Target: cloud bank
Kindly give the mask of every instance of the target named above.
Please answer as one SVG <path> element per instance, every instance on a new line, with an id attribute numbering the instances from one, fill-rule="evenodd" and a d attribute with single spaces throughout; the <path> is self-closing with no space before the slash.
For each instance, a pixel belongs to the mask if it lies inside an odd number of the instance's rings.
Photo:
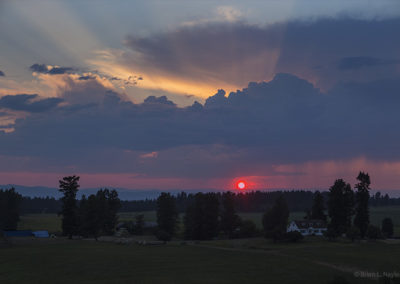
<path id="1" fill-rule="evenodd" d="M 400 117 L 397 107 L 400 103 L 400 80 L 339 84 L 329 92 L 322 92 L 311 83 L 294 75 L 281 73 L 276 75 L 270 82 L 249 83 L 247 88 L 226 95 L 223 90 L 208 98 L 204 106 L 197 102 L 189 107 L 178 107 L 166 97 L 148 97 L 142 104 L 134 104 L 122 95 L 98 85 L 94 89 L 90 81 L 83 81 L 83 85 L 76 86 L 72 83 L 61 98 L 40 99 L 35 95 L 8 96 L 1 98 L 0 105 L 2 109 L 25 111 L 31 113 L 27 118 L 17 120 L 13 126 L 15 131 L 11 133 L 2 133 L 0 141 L 0 155 L 17 159 L 7 167 L 22 170 L 16 160 L 30 157 L 23 167 L 29 167 L 33 162 L 38 168 L 63 170 L 71 168 L 92 172 L 134 172 L 142 175 L 193 177 L 215 177 L 236 174 L 260 174 L 267 169 L 272 172 L 277 164 L 298 164 L 314 161 L 341 160 L 362 158 L 378 161 L 396 161 L 400 159 L 400 136 L 395 130 Z M 87 100 L 83 103 L 69 99 L 74 95 L 84 96 Z"/>
<path id="2" fill-rule="evenodd" d="M 184 78 L 188 82 L 203 84 L 210 81 L 215 87 L 228 86 L 232 88 L 246 86 L 249 81 L 271 80 L 275 74 L 283 72 L 297 75 L 312 81 L 317 87 L 327 90 L 337 83 L 349 79 L 365 82 L 399 75 L 400 58 L 398 52 L 400 45 L 400 40 L 397 34 L 400 27 L 400 18 L 374 20 L 339 17 L 330 19 L 319 19 L 307 21 L 290 21 L 262 26 L 249 24 L 243 21 L 225 22 L 209 22 L 186 26 L 163 33 L 153 34 L 142 37 L 133 35 L 126 37 L 125 44 L 131 51 L 118 53 L 116 61 L 122 66 L 133 69 L 140 68 L 149 77 Z"/>

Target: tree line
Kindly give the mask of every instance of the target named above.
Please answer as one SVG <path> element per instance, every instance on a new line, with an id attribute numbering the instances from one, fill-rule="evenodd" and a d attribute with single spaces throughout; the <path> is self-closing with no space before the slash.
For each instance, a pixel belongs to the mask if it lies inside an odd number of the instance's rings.
<path id="1" fill-rule="evenodd" d="M 101 189 L 95 194 L 91 194 L 87 198 L 84 194 L 79 204 L 76 197 L 79 187 L 79 181 L 80 177 L 75 175 L 66 177 L 59 181 L 59 191 L 65 195 L 61 198 L 62 206 L 61 210 L 58 214 L 62 216 L 62 234 L 71 238 L 75 235 L 79 235 L 87 237 L 92 237 L 96 238 L 101 235 L 111 235 L 113 234 L 118 221 L 118 217 L 117 213 L 120 208 L 120 201 L 118 197 L 118 193 L 115 190 Z"/>
<path id="2" fill-rule="evenodd" d="M 305 219 L 318 219 L 329 222 L 327 237 L 332 239 L 345 234 L 353 240 L 370 236 L 380 237 L 382 233 L 390 237 L 393 233 L 393 222 L 389 217 L 382 221 L 382 229 L 370 225 L 369 214 L 369 207 L 373 204 L 382 204 L 387 198 L 378 194 L 370 198 L 370 176 L 366 173 L 360 172 L 357 178 L 358 182 L 354 189 L 342 179 L 337 179 L 327 192 L 286 191 L 280 192 L 262 192 L 258 191 L 245 193 L 216 192 L 189 194 L 182 192 L 175 196 L 169 193 L 163 193 L 155 200 L 144 200 L 148 203 L 155 203 L 158 227 L 157 234 L 160 239 L 167 240 L 176 234 L 179 213 L 184 213 L 183 222 L 183 236 L 187 239 L 210 239 L 220 236 L 229 238 L 240 237 L 250 237 L 259 233 L 254 223 L 248 220 L 242 220 L 236 212 L 256 211 L 256 209 L 250 210 L 252 204 L 256 204 L 256 208 L 264 208 L 263 223 L 263 232 L 266 237 L 270 237 L 275 240 L 300 238 L 295 233 L 287 235 L 286 230 L 290 211 L 294 208 L 296 212 L 299 207 L 291 206 L 296 200 L 304 205 L 309 204 L 305 213 Z M 119 200 L 117 190 L 101 189 L 95 194 L 87 196 L 83 195 L 81 200 L 77 200 L 77 193 L 79 189 L 79 176 L 68 176 L 59 181 L 59 191 L 64 194 L 61 199 L 56 201 L 60 203 L 58 212 L 62 217 L 62 233 L 70 238 L 74 235 L 91 236 L 96 238 L 102 234 L 112 235 L 118 222 L 118 213 L 122 211 L 124 202 Z M 16 230 L 24 198 L 12 188 L 7 190 L 0 190 L 0 230 Z M 139 233 L 143 231 L 144 220 L 143 215 L 138 215 L 135 222 L 131 222 L 129 228 L 130 232 Z M 54 203 L 55 199 L 48 198 L 42 199 L 30 199 L 42 204 Z"/>
<path id="3" fill-rule="evenodd" d="M 328 223 L 328 228 L 325 236 L 332 239 L 345 235 L 352 240 L 366 238 L 376 239 L 384 236 L 390 238 L 393 234 L 393 221 L 389 218 L 385 218 L 382 222 L 382 229 L 370 224 L 369 212 L 370 200 L 370 178 L 368 173 L 360 172 L 357 178 L 358 182 L 353 189 L 350 184 L 341 179 L 336 180 L 327 193 L 315 192 L 312 197 L 312 203 L 303 218 L 312 220 L 317 219 Z M 257 232 L 255 224 L 248 220 L 242 220 L 237 214 L 237 208 L 235 204 L 235 194 L 230 192 L 218 193 L 196 193 L 191 202 L 186 208 L 183 220 L 185 239 L 200 240 L 212 239 L 221 236 L 229 238 L 254 236 Z M 299 232 L 287 232 L 287 228 L 290 210 L 284 193 L 280 193 L 271 207 L 266 210 L 263 216 L 263 233 L 266 238 L 270 238 L 276 241 L 282 240 L 297 241 L 303 237 Z M 158 231 L 157 236 L 164 241 L 170 240 L 176 233 L 178 218 L 178 198 L 168 193 L 162 193 L 157 200 L 157 215 Z M 328 197 L 326 203 L 324 196 Z"/>
<path id="4" fill-rule="evenodd" d="M 304 211 L 311 206 L 314 194 L 312 191 L 306 191 L 302 190 L 294 191 L 275 191 L 269 192 L 259 191 L 255 191 L 239 193 L 233 193 L 234 204 L 238 212 L 263 212 L 274 204 L 275 201 L 282 193 L 287 201 L 290 211 Z M 44 213 L 58 213 L 61 209 L 63 200 L 52 197 L 28 197 L 22 196 L 20 201 L 19 210 L 21 214 Z M 157 207 L 157 199 L 145 199 L 141 200 L 121 200 L 121 206 L 118 212 L 132 212 L 155 211 Z M 382 194 L 378 192 L 369 198 L 369 205 L 374 207 L 377 206 L 395 206 L 400 205 L 400 198 L 395 198 L 391 197 L 387 194 Z M 184 213 L 189 204 L 191 204 L 195 198 L 196 193 L 190 193 L 182 192 L 175 195 L 177 210 L 180 213 Z M 322 192 L 323 199 L 328 201 L 328 192 Z M 222 197 L 222 193 L 217 193 L 220 200 Z"/>

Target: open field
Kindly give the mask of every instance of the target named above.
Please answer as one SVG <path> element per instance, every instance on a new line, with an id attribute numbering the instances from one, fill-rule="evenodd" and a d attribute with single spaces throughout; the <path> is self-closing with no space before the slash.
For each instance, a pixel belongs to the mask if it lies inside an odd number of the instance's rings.
<path id="1" fill-rule="evenodd" d="M 85 240 L 77 241 L 70 241 L 62 239 L 38 240 L 17 244 L 9 248 L 0 248 L 0 283 L 146 283 L 292 283 L 326 283 L 337 275 L 344 276 L 352 283 L 378 283 L 372 279 L 352 276 L 359 271 L 380 272 L 399 272 L 400 243 L 387 244 L 383 242 L 369 243 L 346 243 L 321 241 L 317 238 L 310 238 L 302 243 L 292 244 L 274 244 L 265 239 L 257 238 L 256 239 L 213 241 L 182 245 L 173 242 L 167 245 L 155 246 L 123 245 Z"/>
<path id="2" fill-rule="evenodd" d="M 317 237 L 310 237 L 299 243 L 281 243 L 275 244 L 268 240 L 261 238 L 205 241 L 183 245 L 177 240 L 166 245 L 156 246 L 123 245 L 110 242 L 97 242 L 88 240 L 70 241 L 61 238 L 57 239 L 37 240 L 28 238 L 17 242 L 11 247 L 0 247 L 0 283 L 72 283 L 76 282 L 83 283 L 301 283 L 327 283 L 335 276 L 344 276 L 352 283 L 378 283 L 376 279 L 353 276 L 358 272 L 400 273 L 400 240 L 352 243 L 345 241 L 329 242 Z M 44 229 L 54 232 L 60 231 L 61 219 L 55 214 L 30 214 L 21 217 L 19 229 Z M 380 207 L 371 209 L 371 221 L 378 226 L 384 217 L 391 217 L 395 223 L 397 236 L 400 236 L 400 207 Z M 262 213 L 241 213 L 241 218 L 253 220 L 261 228 Z M 120 213 L 120 220 L 132 220 L 139 212 Z M 146 221 L 153 222 L 157 219 L 155 211 L 143 212 Z M 304 212 L 293 212 L 289 219 L 303 218 Z M 141 236 L 140 240 L 152 240 L 155 236 Z"/>
<path id="3" fill-rule="evenodd" d="M 58 214 L 29 214 L 21 216 L 19 225 L 19 229 L 48 230 L 51 232 L 57 232 L 61 230 L 61 218 L 56 215 Z M 388 207 L 371 207 L 370 209 L 371 223 L 380 227 L 382 219 L 389 216 L 393 220 L 395 228 L 395 236 L 400 236 L 400 206 L 392 206 Z M 145 212 L 124 212 L 120 213 L 120 220 L 133 220 L 137 214 L 145 214 L 145 221 L 152 222 L 156 221 L 156 211 L 147 211 Z M 244 219 L 250 219 L 260 228 L 262 228 L 262 213 L 238 213 Z M 304 218 L 305 212 L 291 212 L 289 219 L 291 220 Z"/>

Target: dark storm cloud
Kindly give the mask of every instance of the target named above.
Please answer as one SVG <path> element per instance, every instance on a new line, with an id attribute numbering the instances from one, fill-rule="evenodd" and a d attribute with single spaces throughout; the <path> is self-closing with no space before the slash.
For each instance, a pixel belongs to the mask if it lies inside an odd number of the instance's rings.
<path id="1" fill-rule="evenodd" d="M 150 104 L 163 105 L 172 106 L 176 106 L 176 104 L 168 99 L 166 96 L 154 97 L 156 96 L 149 96 L 144 100 L 144 104 Z"/>
<path id="2" fill-rule="evenodd" d="M 48 72 L 48 68 L 47 65 L 43 64 L 39 64 L 35 63 L 36 64 L 31 65 L 29 68 L 31 71 L 39 73 L 46 73 Z"/>
<path id="3" fill-rule="evenodd" d="M 208 99 L 205 106 L 195 102 L 191 107 L 179 108 L 165 97 L 149 97 L 141 105 L 124 100 L 121 95 L 87 81 L 87 88 L 71 84 L 63 99 L 70 102 L 71 92 L 82 97 L 87 89 L 93 99 L 82 103 L 75 102 L 67 106 L 58 106 L 53 102 L 51 112 L 41 113 L 35 107 L 37 102 L 30 102 L 36 95 L 24 95 L 2 98 L 0 102 L 2 107 L 26 111 L 36 109 L 29 117 L 15 121 L 14 132 L 0 135 L 0 154 L 15 156 L 34 156 L 46 160 L 47 166 L 73 165 L 90 170 L 135 171 L 171 172 L 175 170 L 177 175 L 202 174 L 213 176 L 228 171 L 227 166 L 248 165 L 248 170 L 253 170 L 262 164 L 293 163 L 309 161 L 363 157 L 378 160 L 400 159 L 398 125 L 400 114 L 397 109 L 400 104 L 400 80 L 395 79 L 365 83 L 341 83 L 327 93 L 322 92 L 309 82 L 290 74 L 278 74 L 271 82 L 249 83 L 248 87 L 225 96 L 223 90 Z M 155 151 L 165 153 L 144 162 L 140 159 L 140 153 L 150 153 Z M 177 165 L 169 164 L 172 159 Z"/>
<path id="4" fill-rule="evenodd" d="M 0 98 L 0 108 L 5 108 L 11 110 L 30 112 L 34 113 L 43 112 L 53 109 L 64 100 L 59 98 L 48 98 L 42 99 L 35 101 L 33 100 L 40 97 L 36 94 L 19 94 L 17 95 L 7 95 Z"/>
<path id="5" fill-rule="evenodd" d="M 311 21 L 295 21 L 263 26 L 258 26 L 241 23 L 228 24 L 214 23 L 184 27 L 177 30 L 143 37 L 129 36 L 125 43 L 134 53 L 125 55 L 127 64 L 137 64 L 156 72 L 172 73 L 183 77 L 220 79 L 230 83 L 244 84 L 250 81 L 259 81 L 281 72 L 296 74 L 317 81 L 319 86 L 329 88 L 339 81 L 348 80 L 348 74 L 343 74 L 342 70 L 351 70 L 359 72 L 352 74 L 354 80 L 365 81 L 380 79 L 399 73 L 394 63 L 398 63 L 398 50 L 400 50 L 400 38 L 398 34 L 400 27 L 400 18 L 380 20 L 362 20 L 347 18 L 336 18 Z M 380 68 L 378 73 L 374 68 Z"/>
<path id="6" fill-rule="evenodd" d="M 82 80 L 92 80 L 96 78 L 95 76 L 85 75 L 87 76 L 81 76 L 77 79 Z"/>
<path id="7" fill-rule="evenodd" d="M 43 64 L 37 64 L 37 63 L 30 66 L 30 70 L 34 72 L 48 74 L 53 75 L 57 75 L 70 73 L 74 71 L 76 69 L 69 67 L 48 67 L 47 65 Z"/>
<path id="8" fill-rule="evenodd" d="M 4 77 L 5 75 L 5 73 L 4 72 L 0 70 L 0 77 Z"/>
<path id="9" fill-rule="evenodd" d="M 349 57 L 343 58 L 339 61 L 338 66 L 339 69 L 344 70 L 358 69 L 364 67 L 371 67 L 380 65 L 395 64 L 400 64 L 400 60 L 386 60 L 372 57 L 360 56 L 358 57 Z"/>

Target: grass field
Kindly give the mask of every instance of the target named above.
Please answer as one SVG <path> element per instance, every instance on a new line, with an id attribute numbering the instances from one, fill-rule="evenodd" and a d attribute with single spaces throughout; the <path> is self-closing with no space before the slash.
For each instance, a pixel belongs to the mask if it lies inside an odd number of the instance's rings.
<path id="1" fill-rule="evenodd" d="M 89 241 L 71 241 L 59 239 L 43 241 L 39 240 L 18 244 L 8 248 L 0 248 L 0 283 L 242 283 L 319 283 L 326 283 L 337 275 L 344 276 L 352 283 L 378 283 L 374 280 L 367 278 L 357 278 L 353 276 L 356 271 L 385 272 L 399 271 L 400 243 L 388 244 L 382 242 L 370 243 L 334 243 L 312 239 L 296 244 L 274 244 L 264 239 L 254 239 L 223 241 L 212 241 L 183 245 L 176 243 L 158 246 L 120 245 L 112 243 Z"/>
<path id="2" fill-rule="evenodd" d="M 371 278 L 353 277 L 356 272 L 400 272 L 400 240 L 389 241 L 365 242 L 351 243 L 347 241 L 329 242 L 317 237 L 310 237 L 301 242 L 293 244 L 283 243 L 275 244 L 263 238 L 207 241 L 182 245 L 178 240 L 167 245 L 155 246 L 124 245 L 107 242 L 98 242 L 86 240 L 70 241 L 63 239 L 33 240 L 29 238 L 10 247 L 0 247 L 0 283 L 167 283 L 320 283 L 327 283 L 335 276 L 343 276 L 353 283 L 383 283 Z M 47 230 L 54 232 L 60 231 L 61 219 L 55 214 L 30 214 L 21 216 L 20 229 Z M 400 207 L 379 207 L 371 209 L 371 223 L 378 225 L 384 217 L 391 217 L 396 225 L 396 234 L 400 236 Z M 261 228 L 262 213 L 241 213 L 241 218 L 253 220 Z M 120 213 L 120 220 L 133 220 L 138 213 Z M 152 222 L 156 221 L 156 213 L 152 212 L 143 212 L 146 221 Z M 290 215 L 290 219 L 302 219 L 304 212 L 295 212 Z M 143 236 L 141 238 L 151 240 L 154 236 Z"/>

